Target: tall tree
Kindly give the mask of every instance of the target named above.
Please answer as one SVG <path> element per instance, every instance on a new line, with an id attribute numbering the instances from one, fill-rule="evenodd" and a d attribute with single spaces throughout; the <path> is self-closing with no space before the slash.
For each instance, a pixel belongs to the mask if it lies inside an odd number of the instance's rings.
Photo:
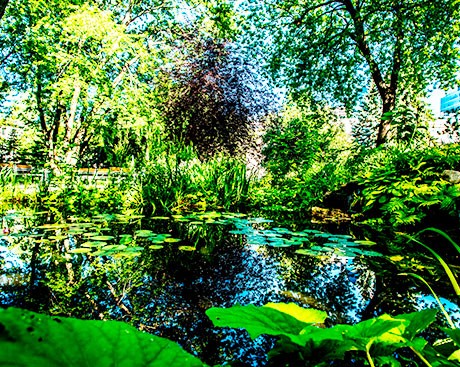
<path id="1" fill-rule="evenodd" d="M 391 114 L 400 93 L 406 86 L 421 92 L 433 81 L 448 83 L 454 81 L 459 67 L 459 0 L 441 0 L 436 2 L 425 0 L 266 0 L 263 5 L 250 1 L 248 6 L 254 25 L 259 32 L 258 43 L 262 37 L 268 50 L 271 69 L 286 80 L 295 91 L 304 90 L 318 96 L 336 99 L 349 107 L 353 106 L 370 79 L 374 82 L 382 102 L 381 119 L 378 128 L 376 144 L 381 145 L 387 140 L 391 122 Z"/>
<path id="2" fill-rule="evenodd" d="M 201 39 L 192 33 L 187 36 L 187 43 L 190 53 L 182 54 L 183 62 L 168 71 L 166 74 L 171 86 L 166 90 L 168 103 L 163 106 L 163 117 L 170 136 L 174 140 L 187 144 L 194 144 L 202 158 L 224 151 L 230 154 L 240 155 L 255 147 L 255 136 L 254 132 L 257 124 L 274 108 L 274 96 L 270 88 L 264 83 L 264 79 L 255 72 L 255 68 L 234 46 L 209 39 Z"/>
<path id="3" fill-rule="evenodd" d="M 3 16 L 5 12 L 7 6 L 9 2 L 9 0 L 0 0 L 0 21 Z"/>
<path id="4" fill-rule="evenodd" d="M 3 57 L 3 74 L 10 87 L 10 96 L 24 95 L 28 98 L 12 98 L 13 104 L 22 103 L 26 105 L 27 113 L 22 115 L 25 123 L 36 128 L 49 163 L 53 166 L 59 161 L 75 165 L 89 149 L 104 144 L 104 135 L 112 135 L 117 128 L 123 136 L 128 129 L 140 129 L 149 124 L 152 105 L 136 104 L 134 100 L 151 94 L 158 49 L 153 43 L 153 38 L 144 32 L 138 34 L 135 29 L 128 29 L 139 13 L 129 10 L 118 20 L 112 11 L 101 9 L 95 2 L 74 0 L 62 1 L 52 0 L 46 3 L 38 0 L 28 1 L 15 0 L 2 24 Z M 11 115 L 10 110 L 4 108 L 4 115 Z"/>

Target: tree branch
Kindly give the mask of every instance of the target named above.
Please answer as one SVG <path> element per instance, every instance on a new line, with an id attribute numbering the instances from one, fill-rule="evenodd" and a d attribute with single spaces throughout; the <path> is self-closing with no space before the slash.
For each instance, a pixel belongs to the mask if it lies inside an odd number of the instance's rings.
<path id="1" fill-rule="evenodd" d="M 360 15 L 357 10 L 353 5 L 351 0 L 340 0 L 345 6 L 353 21 L 355 32 L 351 36 L 353 40 L 356 44 L 359 50 L 366 61 L 370 69 L 372 77 L 382 99 L 383 100 L 386 93 L 387 87 L 384 81 L 381 71 L 374 58 L 368 45 L 365 33 L 364 23 Z"/>

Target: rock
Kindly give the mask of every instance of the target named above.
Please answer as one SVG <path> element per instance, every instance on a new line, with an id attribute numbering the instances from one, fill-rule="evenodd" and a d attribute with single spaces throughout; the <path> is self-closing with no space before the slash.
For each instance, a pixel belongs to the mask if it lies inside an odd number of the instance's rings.
<path id="1" fill-rule="evenodd" d="M 445 179 L 447 181 L 454 184 L 460 183 L 460 173 L 459 171 L 451 170 L 444 170 L 441 175 L 441 177 Z"/>
<path id="2" fill-rule="evenodd" d="M 358 183 L 354 182 L 349 182 L 336 190 L 325 194 L 322 201 L 322 206 L 329 208 L 340 209 L 345 212 L 350 211 L 355 196 L 361 192 L 362 188 Z"/>
<path id="3" fill-rule="evenodd" d="M 317 207 L 312 207 L 311 212 L 312 220 L 311 218 L 312 223 L 321 224 L 346 222 L 351 221 L 351 216 L 347 213 L 344 212 L 340 209 L 329 209 Z"/>

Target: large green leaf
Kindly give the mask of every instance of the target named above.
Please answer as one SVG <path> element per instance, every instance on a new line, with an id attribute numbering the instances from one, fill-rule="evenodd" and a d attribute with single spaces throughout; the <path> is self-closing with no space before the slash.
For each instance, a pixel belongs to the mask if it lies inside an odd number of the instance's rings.
<path id="1" fill-rule="evenodd" d="M 0 366 L 49 367 L 77 367 L 92 366 L 103 367 L 107 366 L 146 367 L 161 366 L 176 367 L 191 367 L 204 365 L 198 359 L 182 350 L 176 343 L 162 338 L 138 331 L 132 326 L 117 321 L 97 321 L 47 316 L 15 308 L 0 309 Z"/>
<path id="2" fill-rule="evenodd" d="M 442 328 L 443 331 L 453 340 L 456 345 L 460 347 L 460 329 L 458 329 Z"/>
<path id="3" fill-rule="evenodd" d="M 211 320 L 215 326 L 224 327 L 245 328 L 253 339 L 263 334 L 279 336 L 283 335 L 288 337 L 295 343 L 299 343 L 298 336 L 303 329 L 311 323 L 322 323 L 326 317 L 326 313 L 313 309 L 306 309 L 301 313 L 294 307 L 285 304 L 283 312 L 273 308 L 273 303 L 266 306 L 258 307 L 251 305 L 244 306 L 236 305 L 230 308 L 212 308 L 207 310 L 206 314 Z M 301 321 L 295 317 L 300 317 Z"/>
<path id="4" fill-rule="evenodd" d="M 402 319 L 410 321 L 404 331 L 404 337 L 409 340 L 414 339 L 416 335 L 420 332 L 424 330 L 432 323 L 436 320 L 436 316 L 439 310 L 436 309 L 428 309 L 420 311 L 414 312 L 408 314 L 404 314 L 398 315 L 393 318 L 398 319 Z"/>

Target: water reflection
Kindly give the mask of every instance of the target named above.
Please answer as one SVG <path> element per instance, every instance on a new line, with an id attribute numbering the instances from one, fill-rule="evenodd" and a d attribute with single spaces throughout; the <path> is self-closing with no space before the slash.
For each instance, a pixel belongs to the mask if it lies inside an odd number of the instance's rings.
<path id="1" fill-rule="evenodd" d="M 327 243 L 334 240 L 331 235 L 312 231 L 293 233 L 286 229 L 271 229 L 266 221 L 260 219 L 250 220 L 228 215 L 211 214 L 206 217 L 190 219 L 177 217 L 175 221 L 134 217 L 101 216 L 87 222 L 70 220 L 66 223 L 46 224 L 47 215 L 24 219 L 19 216 L 9 222 L 10 233 L 0 239 L 0 254 L 2 269 L 0 280 L 1 302 L 3 306 L 14 305 L 61 315 L 97 319 L 115 319 L 127 321 L 146 331 L 178 341 L 187 350 L 197 355 L 208 364 L 224 363 L 238 360 L 243 365 L 262 366 L 266 361 L 266 353 L 273 344 L 273 339 L 261 337 L 252 343 L 245 332 L 238 330 L 214 329 L 203 312 L 210 307 L 229 307 L 237 303 L 261 305 L 270 302 L 294 302 L 303 306 L 326 310 L 332 323 L 341 322 L 350 323 L 357 322 L 375 293 L 375 275 L 365 256 L 355 256 L 359 248 L 346 238 L 335 237 L 338 251 L 330 251 Z"/>

